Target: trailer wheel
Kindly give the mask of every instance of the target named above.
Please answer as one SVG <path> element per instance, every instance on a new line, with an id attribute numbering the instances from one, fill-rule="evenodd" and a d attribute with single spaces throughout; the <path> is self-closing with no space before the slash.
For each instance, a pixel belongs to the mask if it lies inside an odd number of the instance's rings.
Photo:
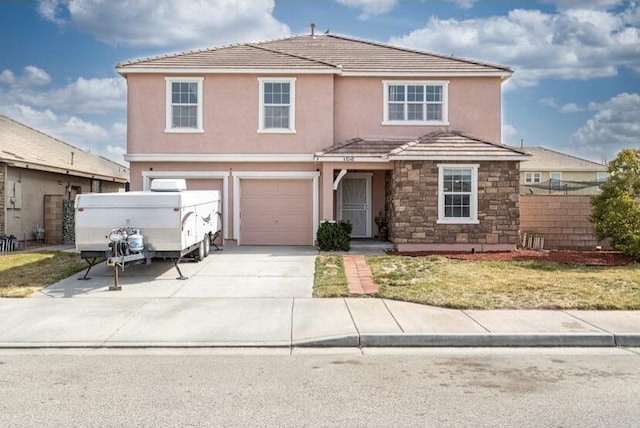
<path id="1" fill-rule="evenodd" d="M 210 253 L 210 247 L 211 245 L 210 236 L 209 234 L 205 234 L 203 241 L 204 245 L 204 255 L 205 259 Z"/>
<path id="2" fill-rule="evenodd" d="M 196 261 L 202 261 L 205 257 L 205 244 L 204 240 L 202 241 L 200 241 L 199 247 L 198 247 L 196 255 Z"/>

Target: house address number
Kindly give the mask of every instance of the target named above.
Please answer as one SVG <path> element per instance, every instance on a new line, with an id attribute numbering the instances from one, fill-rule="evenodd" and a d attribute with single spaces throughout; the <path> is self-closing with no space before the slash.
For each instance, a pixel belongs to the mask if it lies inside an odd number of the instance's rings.
<path id="1" fill-rule="evenodd" d="M 355 160 L 354 156 L 344 156 L 343 159 L 344 162 L 354 162 Z"/>

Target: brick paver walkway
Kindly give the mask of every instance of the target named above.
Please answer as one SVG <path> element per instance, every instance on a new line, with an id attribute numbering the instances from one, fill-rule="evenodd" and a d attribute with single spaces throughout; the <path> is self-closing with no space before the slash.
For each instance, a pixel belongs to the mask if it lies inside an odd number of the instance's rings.
<path id="1" fill-rule="evenodd" d="M 378 286 L 374 283 L 371 271 L 363 255 L 343 255 L 343 260 L 344 268 L 350 294 L 374 294 L 378 292 Z"/>

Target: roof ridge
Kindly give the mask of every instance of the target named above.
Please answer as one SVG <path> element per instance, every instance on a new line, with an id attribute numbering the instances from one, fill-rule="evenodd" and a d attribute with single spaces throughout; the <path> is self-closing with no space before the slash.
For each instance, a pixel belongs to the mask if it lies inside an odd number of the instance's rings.
<path id="1" fill-rule="evenodd" d="M 334 151 L 339 149 L 350 145 L 360 141 L 365 141 L 363 138 L 359 137 L 354 137 L 340 143 L 334 144 L 327 148 L 332 150 L 330 151 Z M 317 154 L 315 155 L 320 155 L 329 153 L 328 151 L 323 150 L 315 153 Z"/>
<path id="2" fill-rule="evenodd" d="M 418 144 L 419 144 L 419 138 L 410 141 L 392 150 L 387 154 L 390 155 L 394 155 L 402 152 Z"/>
<path id="3" fill-rule="evenodd" d="M 301 55 L 291 53 L 263 46 L 258 45 L 253 43 L 247 43 L 246 45 L 254 48 L 264 50 L 269 52 L 281 54 L 296 58 L 314 62 L 330 66 L 330 67 L 339 68 L 338 65 L 325 61 L 313 58 L 306 57 Z"/>
<path id="4" fill-rule="evenodd" d="M 448 56 L 441 54 L 426 51 L 422 50 L 393 45 L 386 43 L 379 42 L 366 39 L 362 39 L 350 36 L 335 34 L 324 34 L 318 36 L 330 37 L 362 43 L 382 47 L 408 52 L 432 56 L 444 59 L 454 60 L 456 61 L 497 68 L 513 73 L 513 70 L 509 67 L 504 65 L 488 63 L 455 56 Z"/>

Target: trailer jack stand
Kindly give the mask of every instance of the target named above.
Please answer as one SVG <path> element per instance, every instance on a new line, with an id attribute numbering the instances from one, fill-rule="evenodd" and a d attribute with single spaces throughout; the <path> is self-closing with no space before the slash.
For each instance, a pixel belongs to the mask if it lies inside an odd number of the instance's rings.
<path id="1" fill-rule="evenodd" d="M 84 258 L 84 259 L 87 263 L 89 265 L 86 271 L 85 272 L 84 276 L 76 278 L 79 280 L 88 280 L 92 278 L 90 277 L 88 277 L 89 272 L 94 265 L 96 264 L 96 259 L 97 261 L 98 257 L 93 257 L 90 261 L 88 258 Z"/>
<path id="2" fill-rule="evenodd" d="M 171 259 L 179 275 L 180 276 L 175 279 L 182 280 L 186 280 L 189 278 L 185 276 L 184 276 L 181 271 L 178 265 L 180 258 L 176 259 Z"/>
<path id="3" fill-rule="evenodd" d="M 119 280 L 118 265 L 114 263 L 113 267 L 114 271 L 114 285 L 109 286 L 109 291 L 119 291 L 123 288 L 119 285 Z"/>

